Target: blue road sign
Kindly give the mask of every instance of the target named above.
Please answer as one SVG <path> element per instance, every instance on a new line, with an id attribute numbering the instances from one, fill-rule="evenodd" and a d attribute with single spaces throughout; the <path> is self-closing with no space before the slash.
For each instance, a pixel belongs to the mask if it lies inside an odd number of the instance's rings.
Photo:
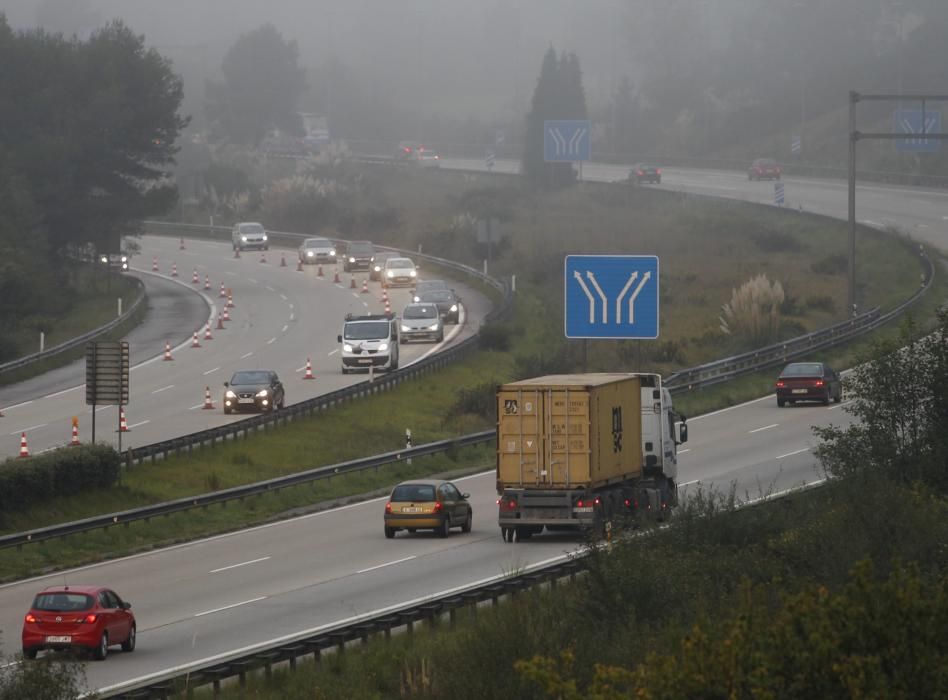
<path id="1" fill-rule="evenodd" d="M 795 155 L 800 155 L 802 147 L 802 140 L 800 136 L 793 136 L 791 143 L 791 153 Z"/>
<path id="2" fill-rule="evenodd" d="M 567 255 L 565 259 L 565 336 L 572 339 L 592 338 L 601 339 L 656 339 L 659 334 L 659 257 L 644 255 Z"/>
<path id="3" fill-rule="evenodd" d="M 785 202 L 785 196 L 784 183 L 780 182 L 776 182 L 774 185 L 774 203 L 779 206 L 783 206 Z"/>
<path id="4" fill-rule="evenodd" d="M 918 134 L 918 137 L 896 140 L 897 150 L 901 152 L 921 152 L 934 153 L 939 150 L 939 140 L 925 138 L 920 134 L 927 133 L 941 133 L 941 114 L 940 110 L 927 109 L 923 111 L 919 109 L 895 109 L 892 116 L 894 131 L 909 134 Z"/>
<path id="5" fill-rule="evenodd" d="M 578 162 L 591 160 L 591 124 L 589 120 L 545 120 L 544 125 L 544 161 L 549 162 Z"/>
<path id="6" fill-rule="evenodd" d="M 495 163 L 495 153 L 493 149 L 488 149 L 485 156 L 485 163 L 488 170 L 492 170 Z"/>

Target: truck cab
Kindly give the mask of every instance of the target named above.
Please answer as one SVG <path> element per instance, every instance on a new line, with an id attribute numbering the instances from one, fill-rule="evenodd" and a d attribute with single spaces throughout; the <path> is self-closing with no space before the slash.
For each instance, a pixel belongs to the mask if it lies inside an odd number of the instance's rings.
<path id="1" fill-rule="evenodd" d="M 391 314 L 379 314 L 359 315 L 347 314 L 342 334 L 336 337 L 341 346 L 341 367 L 343 375 L 359 369 L 380 369 L 390 371 L 398 368 L 399 360 L 399 343 L 397 319 Z"/>

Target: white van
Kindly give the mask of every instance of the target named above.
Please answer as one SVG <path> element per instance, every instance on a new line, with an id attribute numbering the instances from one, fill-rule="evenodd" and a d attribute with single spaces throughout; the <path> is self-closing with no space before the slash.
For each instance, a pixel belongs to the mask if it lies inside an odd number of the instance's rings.
<path id="1" fill-rule="evenodd" d="M 390 371 L 398 368 L 399 358 L 399 344 L 397 320 L 392 314 L 354 315 L 348 314 L 345 321 L 343 333 L 337 337 L 337 342 L 341 343 L 341 365 L 343 374 L 360 369 L 376 368 Z"/>

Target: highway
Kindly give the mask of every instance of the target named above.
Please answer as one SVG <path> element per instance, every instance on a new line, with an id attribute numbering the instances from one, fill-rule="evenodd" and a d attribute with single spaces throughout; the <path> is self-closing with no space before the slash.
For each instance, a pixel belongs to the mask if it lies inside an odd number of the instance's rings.
<path id="1" fill-rule="evenodd" d="M 221 406 L 223 384 L 236 369 L 275 369 L 286 387 L 287 405 L 366 380 L 367 373 L 341 375 L 337 339 L 346 313 L 380 313 L 383 309 L 380 283 L 370 282 L 368 294 L 361 293 L 368 273 L 340 274 L 340 284 L 333 283 L 333 268 L 324 266 L 322 278 L 314 264 L 297 271 L 295 250 L 271 247 L 262 264 L 260 252 L 250 251 L 235 259 L 229 244 L 202 240 L 186 241 L 185 250 L 179 250 L 179 240 L 148 235 L 141 239 L 141 254 L 133 260 L 134 272 L 144 280 L 149 294 L 148 318 L 128 336 L 131 358 L 130 399 L 125 411 L 128 432 L 119 433 L 118 406 L 96 406 L 96 439 L 127 449 L 239 420 L 247 415 L 224 415 Z M 70 442 L 72 416 L 79 416 L 81 442 L 92 437 L 92 408 L 85 403 L 85 360 L 79 362 L 19 384 L 0 388 L 0 455 L 15 456 L 19 451 L 21 433 L 26 432 L 32 455 Z M 462 324 L 447 326 L 444 344 L 414 343 L 400 346 L 401 367 L 470 336 L 490 309 L 487 299 L 459 279 L 451 282 L 464 302 Z M 221 284 L 232 291 L 234 304 L 223 331 L 216 327 L 226 299 L 219 297 Z M 410 290 L 396 287 L 389 292 L 391 308 L 398 313 L 410 301 Z M 214 410 L 204 410 L 205 386 L 210 388 Z M 309 356 L 316 380 L 302 380 Z M 165 343 L 170 343 L 173 361 L 163 361 Z M 210 324 L 212 339 L 205 340 L 206 325 Z M 191 347 L 196 331 L 201 348 Z M 177 267 L 178 278 L 171 277 L 172 265 Z M 196 270 L 200 284 L 191 283 Z M 150 271 L 157 259 L 159 272 Z M 285 255 L 287 267 L 281 266 L 281 255 Z M 358 288 L 349 288 L 354 277 Z"/>
<path id="2" fill-rule="evenodd" d="M 446 540 L 422 533 L 386 540 L 382 533 L 382 503 L 379 499 L 197 542 L 0 587 L 0 622 L 6 653 L 16 651 L 22 617 L 34 592 L 49 584 L 108 583 L 131 601 L 139 622 L 138 648 L 132 655 L 114 651 L 107 662 L 88 665 L 89 686 L 99 688 L 203 660 L 228 652 L 515 570 L 567 554 L 580 545 L 575 539 L 545 534 L 520 545 L 503 544 L 495 520 L 494 476 L 490 471 L 461 480 L 461 489 L 471 493 L 475 528 L 467 536 L 456 531 Z M 812 425 L 845 424 L 849 417 L 840 406 L 800 405 L 779 410 L 772 396 L 690 420 L 690 439 L 681 454 L 679 481 L 688 489 L 708 486 L 725 490 L 733 484 L 740 496 L 752 497 L 823 478 L 813 455 Z M 293 378 L 302 361 L 294 344 L 307 336 L 291 336 L 289 302 L 298 313 L 306 289 L 287 279 L 257 273 L 263 265 L 224 262 L 219 250 L 204 260 L 234 273 L 235 302 L 243 314 L 227 331 L 261 327 L 251 347 L 231 352 L 263 352 L 267 337 L 294 339 L 266 358 L 278 371 Z M 948 216 L 946 193 L 874 187 L 859 188 L 859 219 L 903 225 L 928 242 L 942 245 Z M 731 196 L 748 201 L 769 201 L 773 185 L 747 181 L 743 174 L 665 170 L 662 188 Z M 809 210 L 839 216 L 846 212 L 845 184 L 787 179 L 789 199 Z M 175 382 L 176 409 L 155 417 L 170 430 L 195 418 L 183 410 L 200 403 L 203 372 L 222 361 L 195 360 L 193 388 Z M 627 171 L 619 166 L 586 164 L 583 178 L 622 179 Z M 328 322 L 334 325 L 345 307 L 362 305 L 348 290 L 326 290 L 338 306 Z M 311 352 L 322 351 L 321 363 L 328 359 L 336 331 L 322 331 Z M 161 388 L 166 364 L 154 360 L 146 369 L 152 390 Z M 176 241 L 147 241 L 168 261 Z M 175 358 L 200 357 L 201 350 L 175 349 Z M 447 161 L 445 166 L 482 168 L 480 162 Z M 334 363 L 313 365 L 317 375 Z M 297 275 L 267 267 L 268 274 Z M 501 161 L 494 170 L 511 166 Z"/>

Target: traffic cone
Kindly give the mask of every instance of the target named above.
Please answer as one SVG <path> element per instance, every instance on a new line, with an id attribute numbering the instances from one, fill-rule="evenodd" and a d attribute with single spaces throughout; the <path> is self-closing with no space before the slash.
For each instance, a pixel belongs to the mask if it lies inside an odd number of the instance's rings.
<path id="1" fill-rule="evenodd" d="M 351 275 L 350 284 L 350 289 L 356 289 L 357 285 L 354 276 L 355 275 Z"/>
<path id="2" fill-rule="evenodd" d="M 26 436 L 25 432 L 22 432 L 21 435 L 20 447 L 18 457 L 22 458 L 31 457 L 29 450 Z"/>
<path id="3" fill-rule="evenodd" d="M 165 350 L 164 352 L 163 361 L 171 361 L 175 358 L 172 357 L 170 343 L 166 341 Z"/>
<path id="4" fill-rule="evenodd" d="M 285 258 L 285 254 L 281 252 L 281 260 L 280 267 L 287 267 L 287 264 Z"/>
<path id="5" fill-rule="evenodd" d="M 389 300 L 386 287 L 383 287 L 382 300 L 382 301 L 387 303 Z"/>
<path id="6" fill-rule="evenodd" d="M 323 277 L 324 275 L 322 264 L 319 264 L 318 267 L 317 272 L 317 276 L 319 277 Z"/>
<path id="7" fill-rule="evenodd" d="M 157 272 L 159 271 L 159 267 L 157 259 L 157 257 L 153 257 L 152 270 L 153 272 Z"/>
<path id="8" fill-rule="evenodd" d="M 384 303 L 384 310 L 386 314 L 390 314 L 391 312 L 391 308 L 390 303 L 388 299 L 386 299 Z"/>
<path id="9" fill-rule="evenodd" d="M 197 268 L 193 269 L 192 279 L 192 283 L 195 284 L 199 284 L 200 282 L 198 274 L 196 269 Z"/>
<path id="10" fill-rule="evenodd" d="M 199 341 L 197 332 L 193 332 L 193 338 L 191 346 L 193 348 L 198 348 L 202 347 Z"/>
<path id="11" fill-rule="evenodd" d="M 261 254 L 260 263 L 266 264 L 264 263 L 268 262 L 266 260 L 266 254 L 265 252 L 261 252 Z"/>
<path id="12" fill-rule="evenodd" d="M 185 245 L 183 237 L 180 240 L 179 250 L 185 250 Z"/>
<path id="13" fill-rule="evenodd" d="M 223 321 L 225 321 L 229 322 L 231 319 L 229 312 L 228 307 L 225 305 L 223 309 L 222 318 Z"/>
<path id="14" fill-rule="evenodd" d="M 308 357 L 306 361 L 306 366 L 305 373 L 303 377 L 304 380 L 310 380 L 315 379 L 312 371 L 312 367 L 310 358 Z"/>
<path id="15" fill-rule="evenodd" d="M 219 297 L 222 298 L 226 298 L 227 294 L 225 288 L 224 282 L 221 282 L 220 286 Z"/>
<path id="16" fill-rule="evenodd" d="M 217 314 L 217 329 L 223 329 L 225 328 L 221 314 Z"/>
<path id="17" fill-rule="evenodd" d="M 240 258 L 240 250 L 239 248 L 235 248 L 234 251 L 234 258 Z"/>
<path id="18" fill-rule="evenodd" d="M 228 308 L 234 308 L 235 306 L 233 299 L 232 293 L 228 293 L 225 307 Z"/>
<path id="19" fill-rule="evenodd" d="M 173 263 L 172 267 L 171 276 L 174 277 L 178 277 L 177 269 L 176 267 L 176 263 Z"/>
<path id="20" fill-rule="evenodd" d="M 118 432 L 129 432 L 130 430 L 128 427 L 126 417 L 124 410 L 124 407 L 120 405 L 119 408 L 119 427 Z"/>
<path id="21" fill-rule="evenodd" d="M 302 260 L 298 260 L 297 269 L 296 267 L 297 272 L 303 272 L 304 268 Z"/>
<path id="22" fill-rule="evenodd" d="M 339 284 L 341 280 L 339 274 L 338 267 L 336 267 L 334 273 L 334 278 L 333 282 L 337 284 Z"/>
<path id="23" fill-rule="evenodd" d="M 205 386 L 205 399 L 202 408 L 204 410 L 215 409 L 214 405 L 212 401 L 209 386 Z"/>
<path id="24" fill-rule="evenodd" d="M 204 339 L 207 340 L 212 340 L 213 338 L 211 331 L 210 323 L 207 323 L 204 335 Z"/>
<path id="25" fill-rule="evenodd" d="M 205 278 L 204 287 L 203 285 L 204 290 L 209 290 L 212 288 L 209 279 L 209 275 L 206 275 Z"/>
<path id="26" fill-rule="evenodd" d="M 367 284 L 367 280 L 363 280 L 363 283 L 361 293 L 364 294 L 368 294 L 369 292 L 368 286 Z"/>
<path id="27" fill-rule="evenodd" d="M 71 446 L 77 446 L 81 444 L 79 440 L 78 427 L 78 422 L 74 422 L 72 425 L 72 431 L 71 440 L 69 444 Z"/>

